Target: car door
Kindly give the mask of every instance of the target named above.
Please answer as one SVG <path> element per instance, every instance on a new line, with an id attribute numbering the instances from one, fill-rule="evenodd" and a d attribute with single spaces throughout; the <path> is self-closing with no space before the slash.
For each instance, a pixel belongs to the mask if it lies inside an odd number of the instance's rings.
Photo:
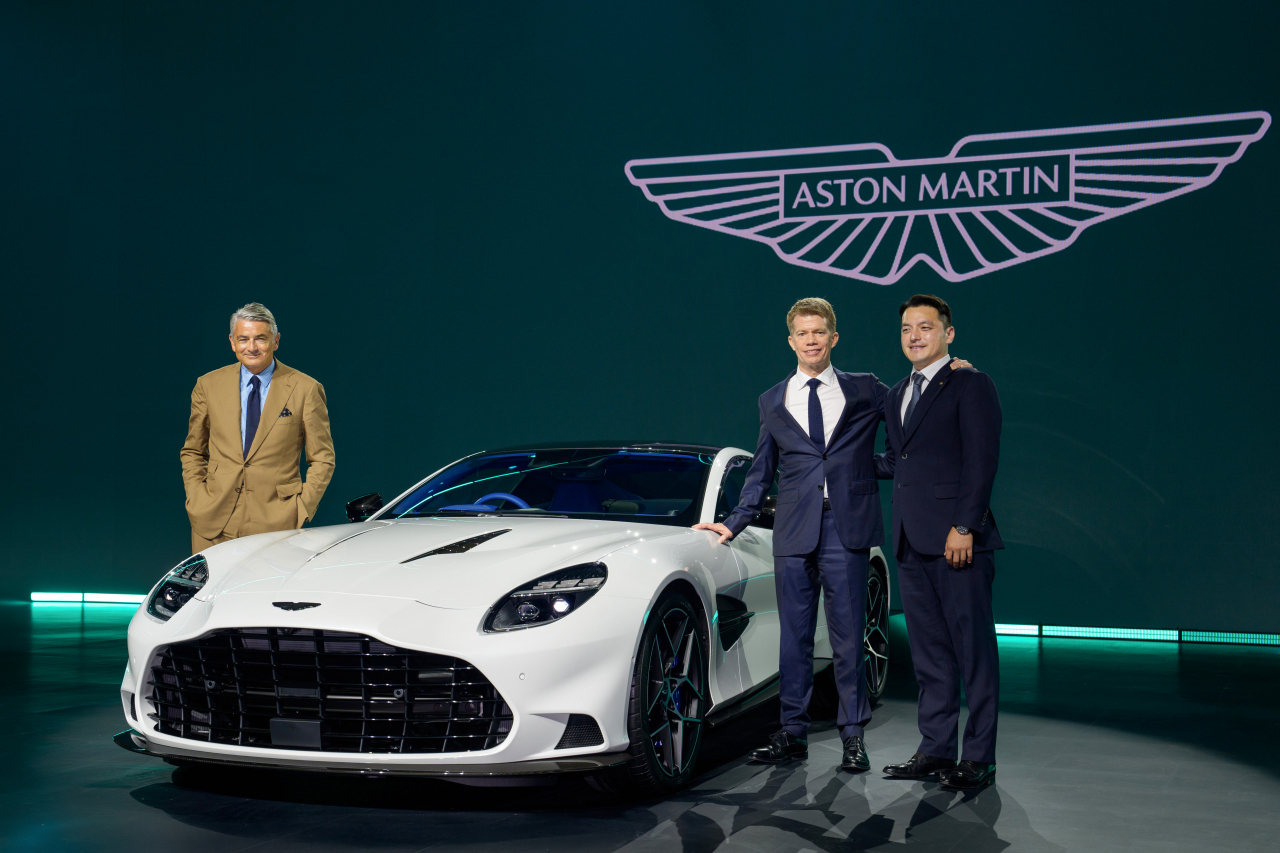
<path id="1" fill-rule="evenodd" d="M 720 636 L 732 639 L 738 655 L 743 691 L 747 692 L 776 675 L 778 670 L 779 629 L 772 560 L 772 535 L 767 518 L 749 526 L 730 541 L 730 549 L 738 564 L 742 578 L 740 586 L 720 601 Z M 718 522 L 723 522 L 737 505 L 753 457 L 744 454 L 727 460 L 714 518 Z M 777 494 L 776 480 L 769 494 Z"/>
<path id="2" fill-rule="evenodd" d="M 743 579 L 739 597 L 746 612 L 750 614 L 748 625 L 739 638 L 742 687 L 744 693 L 765 684 L 777 676 L 779 669 L 780 627 L 774 569 L 772 515 L 767 511 L 729 543 L 739 564 Z M 752 457 L 744 456 L 729 460 L 722 490 L 722 503 L 717 504 L 716 521 L 723 521 L 736 505 Z M 828 663 L 832 656 L 825 619 L 825 609 L 820 598 L 815 633 L 815 670 Z M 778 488 L 776 476 L 768 495 L 776 498 Z"/>
<path id="3" fill-rule="evenodd" d="M 688 544 L 676 546 L 671 552 L 673 561 L 678 565 L 697 565 L 706 571 L 714 588 L 716 608 L 711 625 L 709 672 L 713 706 L 731 700 L 742 692 L 740 659 L 742 650 L 738 644 L 724 641 L 728 635 L 722 635 L 719 624 L 722 610 L 729 612 L 736 610 L 733 605 L 741 588 L 741 569 L 731 550 L 717 544 L 715 538 L 703 535 L 693 536 Z"/>

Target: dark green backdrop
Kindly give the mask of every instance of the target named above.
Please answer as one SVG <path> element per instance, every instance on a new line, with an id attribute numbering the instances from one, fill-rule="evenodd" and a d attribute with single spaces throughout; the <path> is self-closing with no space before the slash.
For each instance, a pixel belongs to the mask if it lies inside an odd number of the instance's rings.
<path id="1" fill-rule="evenodd" d="M 998 558 L 997 619 L 1007 622 L 1279 630 L 1273 373 L 1276 133 L 1256 144 L 1211 187 L 1088 231 L 1066 252 L 952 286 L 922 266 L 884 288 L 782 264 L 767 247 L 670 222 L 624 178 L 628 158 L 880 141 L 901 158 L 942 155 L 963 135 L 1275 108 L 1278 81 L 1273 3 L 762 3 L 727 2 L 526 4 L 37 2 L 0 8 L 0 242 L 6 351 L 0 593 L 19 597 L 34 589 L 142 591 L 188 551 L 178 456 L 194 377 L 229 362 L 227 315 L 250 299 L 267 303 L 283 326 L 281 359 L 324 382 L 331 408 L 339 466 L 317 521 L 341 522 L 343 501 L 371 489 L 391 494 L 456 456 L 495 445 L 593 436 L 654 437 L 752 445 L 757 395 L 792 367 L 782 315 L 798 296 L 825 295 L 840 312 L 839 368 L 873 371 L 891 384 L 907 372 L 896 336 L 896 305 L 914 291 L 940 292 L 956 309 L 957 351 L 996 378 L 1006 418 L 995 506 L 1009 549 Z"/>

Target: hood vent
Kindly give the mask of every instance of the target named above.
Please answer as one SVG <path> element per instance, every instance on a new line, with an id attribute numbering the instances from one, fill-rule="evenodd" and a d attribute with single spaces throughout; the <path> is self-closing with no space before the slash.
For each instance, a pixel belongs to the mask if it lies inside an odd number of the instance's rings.
<path id="1" fill-rule="evenodd" d="M 465 553 L 481 544 L 506 533 L 511 532 L 511 529 L 502 529 L 455 542 L 432 550 L 404 560 L 400 564 L 406 564 L 427 557 L 439 555 Z"/>

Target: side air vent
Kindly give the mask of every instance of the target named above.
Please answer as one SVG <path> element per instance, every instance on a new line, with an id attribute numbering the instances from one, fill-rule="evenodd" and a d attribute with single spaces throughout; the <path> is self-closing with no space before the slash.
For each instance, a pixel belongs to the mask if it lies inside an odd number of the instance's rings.
<path id="1" fill-rule="evenodd" d="M 555 749 L 567 749 L 598 746 L 605 742 L 596 720 L 589 715 L 571 714 L 563 734 Z"/>
<path id="2" fill-rule="evenodd" d="M 134 722 L 138 722 L 137 703 L 136 695 L 130 692 L 130 709 L 132 718 Z"/>
<path id="3" fill-rule="evenodd" d="M 748 610 L 744 602 L 733 597 L 717 593 L 716 598 L 717 609 L 716 620 L 718 624 L 721 645 L 723 650 L 727 651 L 733 646 L 746 630 L 752 617 L 757 614 Z"/>
<path id="4" fill-rule="evenodd" d="M 455 542 L 432 550 L 404 560 L 401 565 L 430 556 L 465 553 L 483 543 L 511 531 L 511 529 L 502 529 Z"/>

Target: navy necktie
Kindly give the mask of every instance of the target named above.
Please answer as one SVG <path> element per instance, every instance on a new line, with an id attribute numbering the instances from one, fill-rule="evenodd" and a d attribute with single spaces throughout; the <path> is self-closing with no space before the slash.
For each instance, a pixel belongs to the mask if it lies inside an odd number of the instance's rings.
<path id="1" fill-rule="evenodd" d="M 251 390 L 247 400 L 246 423 L 244 435 L 244 455 L 247 459 L 259 425 L 261 413 L 260 379 L 256 375 L 251 377 L 250 382 Z"/>
<path id="2" fill-rule="evenodd" d="M 920 399 L 922 386 L 925 378 L 922 373 L 916 372 L 912 375 L 913 388 L 911 398 L 903 417 L 902 425 L 905 427 L 910 421 L 912 415 Z"/>
<path id="3" fill-rule="evenodd" d="M 811 439 L 817 447 L 821 449 L 825 448 L 825 433 L 821 403 L 817 391 L 822 382 L 817 378 L 813 378 L 806 383 L 810 389 L 810 394 L 808 404 L 808 418 L 809 434 Z"/>

